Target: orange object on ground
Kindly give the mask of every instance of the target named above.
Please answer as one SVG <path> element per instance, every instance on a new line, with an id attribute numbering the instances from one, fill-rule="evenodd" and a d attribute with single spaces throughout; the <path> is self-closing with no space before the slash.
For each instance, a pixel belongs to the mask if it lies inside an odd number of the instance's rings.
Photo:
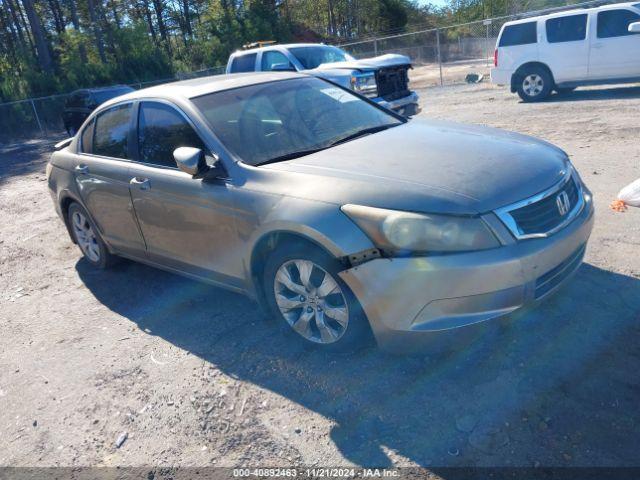
<path id="1" fill-rule="evenodd" d="M 624 201 L 620 200 L 615 200 L 610 204 L 610 208 L 615 211 L 620 212 L 624 212 L 627 210 L 627 206 Z"/>

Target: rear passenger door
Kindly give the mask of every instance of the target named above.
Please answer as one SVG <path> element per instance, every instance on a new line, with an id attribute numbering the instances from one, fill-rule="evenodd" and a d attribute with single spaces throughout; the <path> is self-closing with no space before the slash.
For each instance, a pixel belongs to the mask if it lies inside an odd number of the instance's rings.
<path id="1" fill-rule="evenodd" d="M 629 33 L 628 28 L 631 23 L 640 22 L 640 15 L 631 9 L 623 8 L 618 9 L 604 10 L 593 15 L 594 26 L 591 37 L 592 39 L 589 70 L 589 77 L 594 80 L 602 80 L 620 78 L 640 77 L 640 34 Z"/>
<path id="2" fill-rule="evenodd" d="M 133 103 L 124 103 L 109 108 L 99 114 L 82 130 L 80 139 L 81 143 L 74 172 L 81 197 L 92 218 L 97 225 L 102 236 L 108 244 L 123 253 L 128 253 L 135 256 L 144 255 L 145 247 L 133 211 L 129 189 L 132 131 L 131 133 Z"/>
<path id="3" fill-rule="evenodd" d="M 544 45 L 544 52 L 542 60 L 551 68 L 555 81 L 559 83 L 573 81 L 584 80 L 588 77 L 589 55 L 589 43 L 587 38 L 588 22 L 588 13 L 569 15 L 546 19 L 545 23 L 544 34 L 546 38 Z"/>

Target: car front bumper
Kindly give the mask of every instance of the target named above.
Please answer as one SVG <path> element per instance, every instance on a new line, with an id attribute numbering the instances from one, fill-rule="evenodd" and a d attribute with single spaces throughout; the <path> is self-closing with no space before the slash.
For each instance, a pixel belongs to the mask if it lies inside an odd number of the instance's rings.
<path id="1" fill-rule="evenodd" d="M 394 351 L 412 350 L 424 346 L 427 340 L 437 342 L 448 337 L 455 337 L 463 331 L 475 330 L 489 320 L 504 316 L 517 309 L 540 300 L 560 287 L 580 266 L 593 224 L 593 205 L 590 194 L 585 193 L 585 206 L 579 215 L 564 229 L 549 237 L 519 241 L 492 250 L 446 255 L 403 258 L 378 258 L 343 271 L 340 275 L 357 297 L 369 321 L 376 338 L 381 347 Z"/>
<path id="2" fill-rule="evenodd" d="M 380 97 L 374 98 L 373 101 L 401 115 L 409 117 L 420 113 L 421 109 L 419 105 L 419 97 L 416 92 L 411 92 L 409 95 L 392 101 L 387 101 Z"/>

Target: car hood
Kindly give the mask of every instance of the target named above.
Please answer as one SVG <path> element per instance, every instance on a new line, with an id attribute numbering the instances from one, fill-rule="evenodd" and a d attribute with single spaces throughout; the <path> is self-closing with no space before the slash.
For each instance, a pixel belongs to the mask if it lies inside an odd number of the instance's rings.
<path id="1" fill-rule="evenodd" d="M 384 208 L 436 213 L 471 214 L 484 213 L 527 198 L 553 186 L 562 178 L 569 167 L 567 156 L 562 150 L 546 142 L 519 134 L 485 127 L 415 119 L 407 123 L 376 134 L 369 135 L 301 158 L 260 167 L 297 176 L 284 180 L 291 195 L 341 204 L 355 203 Z"/>
<path id="2" fill-rule="evenodd" d="M 379 56 L 365 59 L 345 61 L 343 62 L 334 62 L 322 64 L 315 69 L 316 70 L 351 69 L 360 70 L 375 70 L 388 67 L 406 65 L 411 65 L 411 61 L 409 57 L 397 54 L 386 54 Z"/>

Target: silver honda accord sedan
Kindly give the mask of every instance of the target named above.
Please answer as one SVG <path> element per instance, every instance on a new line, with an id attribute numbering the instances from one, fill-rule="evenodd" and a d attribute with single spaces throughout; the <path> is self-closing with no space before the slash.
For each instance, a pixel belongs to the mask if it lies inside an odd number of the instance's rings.
<path id="1" fill-rule="evenodd" d="M 331 82 L 301 74 L 280 72 L 231 75 L 190 80 L 133 92 L 105 103 L 88 118 L 76 136 L 57 145 L 47 169 L 49 187 L 57 211 L 89 264 L 102 269 L 124 257 L 249 295 L 266 307 L 292 337 L 327 348 L 351 348 L 372 332 L 383 347 L 401 347 L 417 339 L 434 340 L 459 335 L 545 297 L 567 281 L 581 263 L 593 223 L 593 202 L 589 191 L 563 151 L 538 139 L 488 128 L 417 119 L 409 121 Z"/>

